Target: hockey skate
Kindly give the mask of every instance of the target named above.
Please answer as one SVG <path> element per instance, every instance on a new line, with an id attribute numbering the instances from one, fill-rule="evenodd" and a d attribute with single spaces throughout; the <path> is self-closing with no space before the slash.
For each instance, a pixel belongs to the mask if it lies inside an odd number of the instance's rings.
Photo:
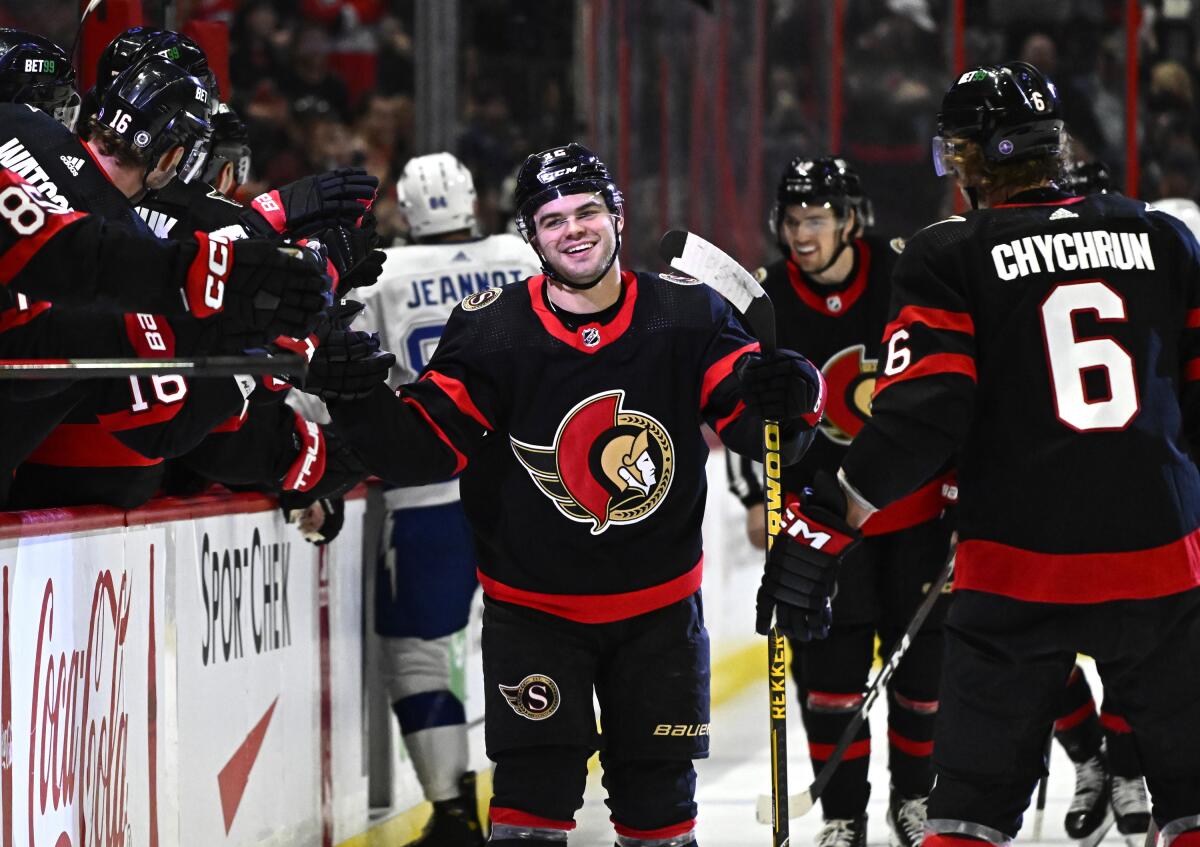
<path id="1" fill-rule="evenodd" d="M 887 818 L 889 828 L 889 842 L 892 847 L 919 847 L 924 836 L 924 830 L 927 817 L 927 796 L 905 799 L 893 789 L 891 790 Z"/>
<path id="2" fill-rule="evenodd" d="M 458 797 L 433 803 L 433 813 L 421 837 L 413 843 L 413 847 L 482 847 L 485 840 L 477 809 L 475 778 L 474 772 L 468 771 L 459 780 L 460 793 Z"/>
<path id="3" fill-rule="evenodd" d="M 1150 811 L 1143 777 L 1124 777 L 1113 775 L 1111 787 L 1111 802 L 1117 828 L 1129 847 L 1140 847 L 1144 842 L 1150 822 Z"/>
<path id="4" fill-rule="evenodd" d="M 867 816 L 865 813 L 856 819 L 830 819 L 825 821 L 824 826 L 817 835 L 815 843 L 816 847 L 866 847 Z"/>
<path id="5" fill-rule="evenodd" d="M 1104 837 L 1113 824 L 1114 819 L 1109 800 L 1111 789 L 1111 780 L 1102 753 L 1097 753 L 1088 760 L 1075 764 L 1076 774 L 1075 792 L 1064 821 L 1064 827 L 1069 837 L 1077 840 L 1080 847 L 1095 847 Z"/>

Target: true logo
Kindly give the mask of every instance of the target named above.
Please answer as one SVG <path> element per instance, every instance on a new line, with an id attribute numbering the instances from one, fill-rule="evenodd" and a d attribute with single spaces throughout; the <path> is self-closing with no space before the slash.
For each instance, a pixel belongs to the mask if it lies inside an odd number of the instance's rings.
<path id="1" fill-rule="evenodd" d="M 529 720 L 540 721 L 551 717 L 557 710 L 561 702 L 561 696 L 557 684 L 548 676 L 541 674 L 529 674 L 515 686 L 497 685 L 500 691 L 516 714 Z"/>
<path id="2" fill-rule="evenodd" d="M 646 518 L 663 502 L 673 478 L 674 462 L 672 442 L 664 426 L 651 416 L 623 408 L 624 390 L 617 390 L 591 395 L 566 413 L 551 445 L 528 444 L 510 436 L 511 448 L 540 491 L 552 500 L 560 513 L 574 521 L 592 524 L 591 533 L 597 536 L 613 524 L 635 523 Z"/>

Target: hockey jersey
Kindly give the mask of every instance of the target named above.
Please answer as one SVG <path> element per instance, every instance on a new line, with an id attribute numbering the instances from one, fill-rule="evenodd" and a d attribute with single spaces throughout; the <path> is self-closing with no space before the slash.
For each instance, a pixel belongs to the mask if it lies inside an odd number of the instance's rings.
<path id="1" fill-rule="evenodd" d="M 891 291 L 891 274 L 905 241 L 868 235 L 852 242 L 854 261 L 848 278 L 838 285 L 825 285 L 810 278 L 788 257 L 759 270 L 756 274 L 774 305 L 778 346 L 800 351 L 822 370 L 829 391 L 825 414 L 811 448 L 799 462 L 783 470 L 784 489 L 795 493 L 811 483 L 818 470 L 835 475 L 848 445 L 871 414 L 870 400 L 877 376 L 879 343 L 886 320 Z M 915 525 L 938 515 L 946 504 L 941 492 L 948 475 L 940 474 L 909 497 L 874 515 L 863 531 L 870 536 Z M 734 454 L 726 454 L 731 490 L 748 506 L 762 501 L 761 465 Z"/>
<path id="2" fill-rule="evenodd" d="M 957 452 L 959 484 L 957 590 L 983 590 L 1030 601 L 1089 602 L 1162 596 L 1200 585 L 1200 477 L 1187 452 L 1200 420 L 1200 248 L 1181 222 L 1137 200 L 1113 195 L 1077 197 L 1045 189 L 1022 193 L 1004 205 L 950 217 L 921 231 L 909 242 L 898 264 L 872 414 L 843 460 L 843 479 L 867 501 L 881 507 L 912 491 Z"/>
<path id="3" fill-rule="evenodd" d="M 430 360 L 452 311 L 466 296 L 523 281 L 539 272 L 539 263 L 533 250 L 518 236 L 503 234 L 471 240 L 390 248 L 378 283 L 362 292 L 366 309 L 355 325 L 380 332 L 381 348 L 395 353 L 396 361 L 390 384 L 399 385 L 416 380 Z M 388 506 L 393 509 L 438 505 L 458 500 L 458 480 L 452 480 L 420 487 L 390 488 L 385 495 Z"/>
<path id="4" fill-rule="evenodd" d="M 601 320 L 564 321 L 549 302 L 545 277 L 471 293 L 454 311 L 423 377 L 393 393 L 381 386 L 365 400 L 330 405 L 333 419 L 372 471 L 395 483 L 413 485 L 460 473 L 462 499 L 480 555 L 479 578 L 487 596 L 592 624 L 623 619 L 668 605 L 698 590 L 701 576 L 701 522 L 706 496 L 704 422 L 708 422 L 730 448 L 753 455 L 761 451 L 762 422 L 746 411 L 732 367 L 740 355 L 759 347 L 737 322 L 727 304 L 708 287 L 649 274 L 625 272 L 620 300 Z M 811 439 L 811 432 L 784 445 L 785 461 L 794 461 Z"/>

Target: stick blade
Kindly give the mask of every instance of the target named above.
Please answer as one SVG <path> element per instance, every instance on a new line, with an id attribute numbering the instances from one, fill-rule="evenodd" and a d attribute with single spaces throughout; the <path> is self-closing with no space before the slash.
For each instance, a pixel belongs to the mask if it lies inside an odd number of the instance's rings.
<path id="1" fill-rule="evenodd" d="M 804 816 L 815 807 L 815 801 L 810 789 L 788 796 L 788 817 L 792 819 Z M 765 794 L 758 797 L 756 805 L 756 818 L 759 823 L 769 825 L 773 824 L 772 807 L 772 798 Z"/>

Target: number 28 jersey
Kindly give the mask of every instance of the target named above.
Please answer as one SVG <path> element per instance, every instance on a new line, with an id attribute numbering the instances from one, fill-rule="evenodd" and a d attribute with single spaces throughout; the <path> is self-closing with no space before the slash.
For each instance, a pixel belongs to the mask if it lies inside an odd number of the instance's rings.
<path id="1" fill-rule="evenodd" d="M 956 588 L 991 592 L 1031 601 L 1078 603 L 1161 596 L 1200 585 L 1200 479 L 1188 449 L 1200 428 L 1200 247 L 1180 222 L 1135 199 L 1106 195 L 1079 198 L 1043 188 L 1018 195 L 1009 203 L 935 223 L 912 238 L 897 265 L 871 418 L 852 445 L 841 466 L 846 482 L 878 508 L 909 492 L 957 455 L 959 498 Z"/>
<path id="2" fill-rule="evenodd" d="M 534 250 L 514 234 L 499 234 L 467 241 L 415 245 L 386 249 L 387 257 L 378 283 L 363 292 L 366 309 L 355 326 L 380 332 L 381 348 L 394 353 L 397 359 L 389 381 L 394 386 L 414 381 L 423 371 L 439 343 L 444 328 L 455 306 L 469 295 L 521 281 L 541 272 Z M 388 506 L 394 508 L 441 505 L 458 499 L 458 480 L 412 488 L 394 488 L 387 493 Z"/>

